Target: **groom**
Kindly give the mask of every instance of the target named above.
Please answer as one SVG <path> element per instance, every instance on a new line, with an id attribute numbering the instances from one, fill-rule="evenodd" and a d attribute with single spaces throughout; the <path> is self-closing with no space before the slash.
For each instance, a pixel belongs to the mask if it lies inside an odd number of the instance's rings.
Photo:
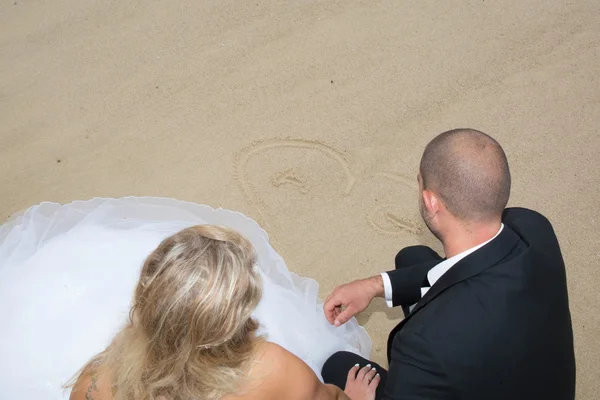
<path id="1" fill-rule="evenodd" d="M 343 352 L 333 354 L 323 367 L 324 380 L 344 388 L 351 367 L 357 363 L 374 365 L 382 376 L 377 392 L 377 399 L 435 399 L 492 400 L 575 399 L 575 366 L 572 327 L 568 301 L 565 268 L 557 239 L 549 221 L 537 212 L 521 208 L 505 208 L 509 198 L 511 180 L 507 159 L 501 146 L 490 136 L 472 129 L 457 129 L 440 134 L 428 144 L 422 157 L 418 178 L 421 215 L 431 232 L 443 243 L 445 259 L 426 246 L 405 247 L 395 258 L 395 270 L 337 287 L 325 302 L 324 310 L 329 322 L 338 326 L 366 308 L 374 297 L 384 297 L 388 305 L 404 307 L 405 317 L 392 331 L 388 340 L 389 371 L 354 354 Z"/>

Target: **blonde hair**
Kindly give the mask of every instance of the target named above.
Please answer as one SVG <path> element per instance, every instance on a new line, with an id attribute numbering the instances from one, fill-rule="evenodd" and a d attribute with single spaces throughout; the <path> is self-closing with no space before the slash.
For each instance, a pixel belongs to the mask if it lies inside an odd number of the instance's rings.
<path id="1" fill-rule="evenodd" d="M 128 325 L 117 334 L 108 348 L 88 362 L 82 370 L 97 368 L 110 376 L 114 400 L 179 400 L 218 399 L 226 395 L 238 392 L 247 382 L 247 375 L 256 345 L 262 339 L 256 335 L 258 323 L 250 317 L 261 297 L 261 279 L 255 267 L 256 257 L 251 243 L 236 231 L 221 226 L 203 225 L 185 229 L 164 240 L 146 259 L 135 291 Z"/>

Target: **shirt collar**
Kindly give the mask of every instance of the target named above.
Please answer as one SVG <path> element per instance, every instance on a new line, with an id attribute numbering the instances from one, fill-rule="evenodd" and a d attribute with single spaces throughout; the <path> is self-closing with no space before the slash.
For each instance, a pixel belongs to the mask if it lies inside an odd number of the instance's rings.
<path id="1" fill-rule="evenodd" d="M 461 260 L 470 254 L 474 252 L 487 244 L 496 238 L 502 231 L 504 227 L 504 224 L 501 224 L 500 228 L 496 235 L 490 239 L 485 242 L 473 247 L 439 263 L 428 272 L 427 276 L 430 286 L 432 286 L 453 266 Z"/>

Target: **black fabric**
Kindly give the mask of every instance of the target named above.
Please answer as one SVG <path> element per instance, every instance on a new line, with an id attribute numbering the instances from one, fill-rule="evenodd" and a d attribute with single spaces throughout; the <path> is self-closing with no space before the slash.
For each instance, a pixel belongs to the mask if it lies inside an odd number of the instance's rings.
<path id="1" fill-rule="evenodd" d="M 392 301 L 394 306 L 403 305 L 408 305 L 413 304 L 419 301 L 421 297 L 421 293 L 420 289 L 422 284 L 426 278 L 428 271 L 440 261 L 438 260 L 430 260 L 414 265 L 409 265 L 387 272 L 391 282 L 393 290 L 392 293 Z"/>
<path id="2" fill-rule="evenodd" d="M 417 280 L 422 277 L 414 296 L 418 300 L 411 302 L 403 302 L 398 300 L 402 297 L 400 289 L 395 297 L 396 291 L 393 291 L 393 305 L 396 306 L 400 305 L 404 313 L 405 317 L 410 313 L 409 306 L 417 302 L 421 297 L 421 287 L 431 287 L 427 277 L 428 271 L 443 260 L 434 250 L 426 246 L 419 245 L 417 246 L 411 246 L 403 249 L 395 256 L 395 266 L 396 270 L 388 272 L 392 286 L 397 288 L 402 286 L 402 282 L 409 282 L 410 278 L 406 277 L 411 273 L 412 266 L 419 266 L 418 273 L 414 273 L 414 279 Z M 418 289 L 418 296 L 416 293 Z"/>
<path id="3" fill-rule="evenodd" d="M 408 306 L 418 301 L 416 307 L 392 331 L 388 345 L 390 367 L 382 398 L 386 400 L 430 399 L 493 400 L 515 399 L 573 400 L 575 395 L 575 365 L 572 330 L 568 299 L 565 268 L 557 238 L 549 221 L 539 213 L 521 208 L 511 208 L 503 213 L 504 228 L 500 235 L 488 244 L 458 262 L 436 282 L 421 300 L 417 299 L 424 276 L 441 259 L 425 260 L 409 250 L 399 258 L 409 264 L 414 256 L 415 265 L 403 265 L 390 273 L 394 295 L 394 305 Z"/>
<path id="4" fill-rule="evenodd" d="M 348 372 L 355 364 L 359 364 L 361 368 L 370 363 L 372 367 L 376 368 L 381 377 L 380 383 L 378 384 L 376 398 L 379 399 L 383 396 L 383 391 L 385 387 L 387 379 L 387 371 L 378 364 L 368 360 L 360 356 L 350 352 L 340 351 L 331 356 L 326 362 L 322 371 L 322 376 L 325 382 L 333 384 L 345 390 Z"/>

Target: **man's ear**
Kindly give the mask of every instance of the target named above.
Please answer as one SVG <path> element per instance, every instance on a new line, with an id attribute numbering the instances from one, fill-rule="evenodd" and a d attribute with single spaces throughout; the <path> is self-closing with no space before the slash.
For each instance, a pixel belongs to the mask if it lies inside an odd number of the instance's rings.
<path id="1" fill-rule="evenodd" d="M 423 201 L 426 209 L 430 215 L 436 215 L 440 211 L 441 205 L 440 200 L 436 194 L 428 190 L 422 190 Z"/>

